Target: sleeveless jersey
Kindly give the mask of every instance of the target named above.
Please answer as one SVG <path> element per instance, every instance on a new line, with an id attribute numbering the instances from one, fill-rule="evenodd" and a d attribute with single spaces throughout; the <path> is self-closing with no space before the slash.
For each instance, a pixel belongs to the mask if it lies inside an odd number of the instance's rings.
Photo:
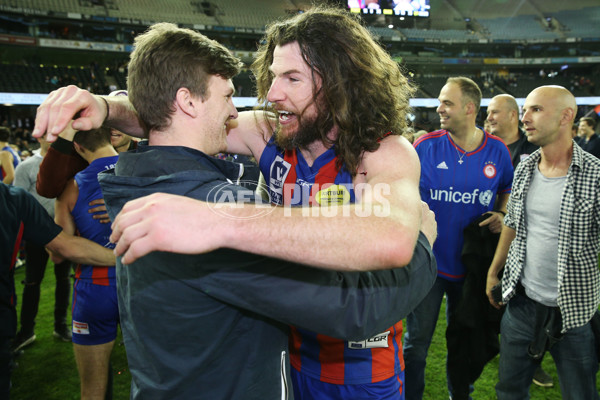
<path id="1" fill-rule="evenodd" d="M 18 166 L 20 162 L 20 158 L 18 154 L 13 148 L 9 146 L 4 146 L 0 151 L 5 151 L 10 152 L 13 156 L 13 166 L 16 170 L 17 164 Z M 1 172 L 0 180 L 3 180 L 6 175 L 4 168 L 0 165 L 0 174 Z"/>
<path id="2" fill-rule="evenodd" d="M 103 171 L 112 169 L 118 160 L 118 156 L 112 156 L 110 157 L 105 157 L 94 160 L 88 167 L 75 175 L 75 180 L 79 189 L 79 193 L 77 201 L 71 213 L 80 236 L 95 242 L 105 247 L 113 249 L 115 245 L 109 241 L 111 230 L 111 223 L 103 224 L 91 217 L 95 214 L 88 213 L 89 208 L 89 202 L 103 197 L 100 186 L 98 182 L 98 174 Z M 76 279 L 83 280 L 93 284 L 108 286 L 116 286 L 115 271 L 115 266 L 104 266 L 78 265 L 75 274 Z"/>
<path id="3" fill-rule="evenodd" d="M 356 342 L 350 342 L 330 337 L 295 327 L 291 327 L 290 346 L 290 362 L 293 368 L 320 381 L 335 384 L 364 384 L 381 381 L 390 378 L 404 369 L 404 361 L 402 353 L 402 322 L 400 321 L 388 330 L 371 338 Z M 280 205 L 311 205 L 346 204 L 355 202 L 355 195 L 352 182 L 352 176 L 343 166 L 340 170 L 336 166 L 337 157 L 333 147 L 317 158 L 312 166 L 308 165 L 300 152 L 295 149 L 285 151 L 277 147 L 272 137 L 260 157 L 260 169 L 266 181 L 272 203 Z"/>
<path id="4" fill-rule="evenodd" d="M 436 216 L 438 235 L 433 250 L 438 266 L 438 276 L 453 281 L 461 281 L 465 276 L 465 267 L 461 259 L 461 254 L 464 240 L 463 229 L 484 213 L 493 210 L 497 194 L 510 193 L 512 183 L 513 169 L 510 154 L 505 144 L 498 138 L 485 132 L 482 144 L 472 152 L 465 152 L 455 144 L 446 130 L 438 130 L 421 136 L 414 144 L 421 163 L 420 191 L 422 200 L 427 203 Z"/>

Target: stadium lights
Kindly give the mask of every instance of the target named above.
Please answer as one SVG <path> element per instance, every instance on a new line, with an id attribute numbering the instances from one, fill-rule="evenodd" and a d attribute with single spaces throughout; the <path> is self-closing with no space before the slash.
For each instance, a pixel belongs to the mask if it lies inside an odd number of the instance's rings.
<path id="1" fill-rule="evenodd" d="M 14 93 L 0 92 L 0 104 L 7 105 L 40 105 L 49 94 L 33 93 Z M 439 104 L 439 100 L 432 98 L 414 98 L 410 100 L 410 107 L 431 107 L 436 108 Z M 257 105 L 257 101 L 255 97 L 233 97 L 234 105 L 238 108 L 250 108 Z M 588 97 L 575 97 L 578 106 L 585 105 L 591 105 L 595 106 L 600 105 L 600 96 L 592 96 Z M 487 107 L 492 98 L 483 98 L 481 101 L 481 107 Z M 516 98 L 518 105 L 521 106 L 525 103 L 525 98 Z"/>

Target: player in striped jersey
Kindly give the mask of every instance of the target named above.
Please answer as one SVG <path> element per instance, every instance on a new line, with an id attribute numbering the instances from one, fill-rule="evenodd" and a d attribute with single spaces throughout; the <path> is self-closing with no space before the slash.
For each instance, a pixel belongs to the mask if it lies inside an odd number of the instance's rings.
<path id="1" fill-rule="evenodd" d="M 76 269 L 72 305 L 73 323 L 72 327 L 74 351 L 80 378 L 82 398 L 103 398 L 107 388 L 110 356 L 117 333 L 119 318 L 117 302 L 115 265 L 103 266 L 79 264 Z M 119 156 L 110 143 L 110 129 L 101 128 L 99 134 L 95 131 L 82 131 L 75 133 L 73 141 L 76 150 L 90 165 L 75 175 L 74 179 L 70 180 L 62 193 L 57 199 L 55 206 L 55 220 L 68 234 L 76 234 L 108 248 L 113 248 L 114 244 L 110 243 L 111 228 L 109 224 L 104 224 L 93 218 L 88 205 L 91 200 L 103 198 L 97 176 L 101 172 L 113 168 Z"/>

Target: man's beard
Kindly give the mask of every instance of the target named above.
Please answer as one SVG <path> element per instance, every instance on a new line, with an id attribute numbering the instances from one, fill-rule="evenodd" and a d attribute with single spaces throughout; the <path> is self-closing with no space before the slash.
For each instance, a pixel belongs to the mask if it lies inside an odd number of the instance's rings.
<path id="1" fill-rule="evenodd" d="M 301 118 L 299 115 L 297 121 L 298 127 L 295 133 L 284 135 L 281 131 L 281 126 L 278 127 L 275 133 L 275 141 L 276 145 L 285 150 L 292 150 L 298 148 L 306 148 L 316 141 L 323 141 L 323 139 L 327 137 L 327 134 L 331 128 L 323 128 L 319 121 L 323 118 L 320 113 L 318 115 L 311 118 Z"/>

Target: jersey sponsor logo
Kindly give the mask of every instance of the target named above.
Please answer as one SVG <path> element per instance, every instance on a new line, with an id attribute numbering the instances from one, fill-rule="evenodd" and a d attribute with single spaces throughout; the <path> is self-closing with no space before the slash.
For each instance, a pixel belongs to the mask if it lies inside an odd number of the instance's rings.
<path id="1" fill-rule="evenodd" d="M 453 187 L 451 187 L 447 190 L 439 189 L 430 189 L 430 196 L 431 200 L 449 203 L 462 204 L 475 204 L 476 201 L 485 206 L 489 206 L 494 194 L 491 190 L 481 191 L 477 188 L 470 192 L 453 191 Z"/>
<path id="2" fill-rule="evenodd" d="M 348 189 L 343 185 L 332 185 L 328 187 L 320 190 L 315 194 L 315 199 L 318 204 L 322 206 L 333 205 L 339 205 L 346 204 L 350 202 L 350 193 Z"/>
<path id="3" fill-rule="evenodd" d="M 483 172 L 486 177 L 491 179 L 495 177 L 497 173 L 497 171 L 495 165 L 491 162 L 487 162 L 483 169 Z"/>
<path id="4" fill-rule="evenodd" d="M 72 332 L 77 334 L 88 335 L 90 334 L 89 329 L 88 323 L 82 322 L 80 322 L 73 320 L 72 325 Z"/>
<path id="5" fill-rule="evenodd" d="M 280 156 L 278 155 L 272 163 L 271 166 L 269 176 L 269 190 L 271 197 L 271 201 L 275 204 L 283 204 L 283 188 L 285 180 L 291 169 L 292 165 L 286 161 Z"/>
<path id="6" fill-rule="evenodd" d="M 436 168 L 441 169 L 449 169 L 446 163 L 444 162 L 446 161 L 443 161 L 437 165 Z"/>
<path id="7" fill-rule="evenodd" d="M 387 331 L 376 335 L 368 339 L 361 341 L 348 341 L 348 349 L 358 349 L 379 348 L 385 348 L 389 347 L 388 342 L 388 338 L 390 334 L 390 331 Z"/>

